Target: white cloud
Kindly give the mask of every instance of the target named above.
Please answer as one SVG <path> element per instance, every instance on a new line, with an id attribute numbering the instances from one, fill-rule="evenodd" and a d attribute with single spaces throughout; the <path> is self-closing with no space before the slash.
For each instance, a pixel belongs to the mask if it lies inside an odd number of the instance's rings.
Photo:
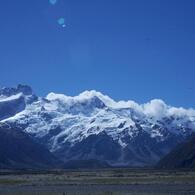
<path id="1" fill-rule="evenodd" d="M 143 110 L 144 114 L 148 115 L 152 117 L 159 118 L 161 118 L 167 114 L 167 112 L 168 106 L 164 103 L 165 102 L 159 99 L 155 99 L 153 100 L 152 100 L 148 103 L 147 103 L 142 106 L 143 108 Z"/>
<path id="2" fill-rule="evenodd" d="M 62 95 L 63 94 L 56 94 L 52 93 L 48 94 L 47 99 L 52 100 L 60 100 L 67 103 L 67 104 L 72 103 L 85 101 L 95 96 L 96 96 L 101 99 L 104 103 L 106 105 L 111 108 L 116 109 L 130 108 L 141 114 L 141 115 L 145 115 L 149 117 L 152 117 L 157 120 L 167 116 L 170 117 L 170 116 L 179 117 L 186 117 L 190 118 L 194 120 L 195 118 L 195 109 L 186 109 L 181 107 L 179 108 L 173 107 L 166 104 L 163 100 L 159 99 L 155 99 L 150 101 L 150 102 L 143 104 L 139 104 L 133 101 L 114 101 L 112 98 L 94 90 L 90 90 L 92 91 L 86 91 L 74 97 Z"/>
<path id="3" fill-rule="evenodd" d="M 172 115 L 180 117 L 185 117 L 183 116 L 190 117 L 195 117 L 195 110 L 193 109 L 185 109 L 181 107 L 179 108 L 174 107 L 170 107 L 168 111 L 168 115 Z"/>

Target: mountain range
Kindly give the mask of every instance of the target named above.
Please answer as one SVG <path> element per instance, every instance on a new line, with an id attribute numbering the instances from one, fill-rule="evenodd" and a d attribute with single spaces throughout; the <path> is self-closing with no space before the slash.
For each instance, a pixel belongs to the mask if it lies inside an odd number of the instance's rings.
<path id="1" fill-rule="evenodd" d="M 96 165 L 109 166 L 123 166 L 140 167 L 153 166 L 162 158 L 172 150 L 177 144 L 181 143 L 195 131 L 195 109 L 189 109 L 179 108 L 168 105 L 163 101 L 159 99 L 155 99 L 145 104 L 139 104 L 133 101 L 115 101 L 109 97 L 97 91 L 86 91 L 78 95 L 73 97 L 60 94 L 50 93 L 45 97 L 38 97 L 32 90 L 30 86 L 20 84 L 16 87 L 8 87 L 0 89 L 0 136 L 1 148 L 0 153 L 4 154 L 5 158 L 0 157 L 0 165 L 7 161 L 18 164 L 18 166 L 22 165 L 19 160 L 24 159 L 29 159 L 31 153 L 27 149 L 24 153 L 21 148 L 19 151 L 13 149 L 12 153 L 9 153 L 12 142 L 16 144 L 20 143 L 30 143 L 27 148 L 31 148 L 37 155 L 32 158 L 28 161 L 23 162 L 23 165 L 29 163 L 39 165 L 51 166 L 59 161 L 67 166 L 71 162 L 82 162 L 83 165 L 87 162 L 92 162 Z M 35 163 L 38 158 L 40 153 L 44 154 L 43 159 L 39 162 Z M 16 139 L 16 141 L 5 141 L 8 137 L 12 137 L 9 139 Z M 17 158 L 21 151 L 24 155 Z M 10 155 L 18 160 L 13 160 Z"/>

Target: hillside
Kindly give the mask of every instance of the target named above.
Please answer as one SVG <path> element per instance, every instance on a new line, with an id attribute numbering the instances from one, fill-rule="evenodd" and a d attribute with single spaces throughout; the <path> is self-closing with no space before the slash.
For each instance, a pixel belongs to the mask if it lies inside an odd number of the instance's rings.
<path id="1" fill-rule="evenodd" d="M 175 148 L 158 163 L 157 166 L 158 168 L 173 169 L 183 168 L 190 169 L 195 169 L 195 133 L 190 139 L 186 139 L 188 140 L 181 144 L 180 144 Z"/>

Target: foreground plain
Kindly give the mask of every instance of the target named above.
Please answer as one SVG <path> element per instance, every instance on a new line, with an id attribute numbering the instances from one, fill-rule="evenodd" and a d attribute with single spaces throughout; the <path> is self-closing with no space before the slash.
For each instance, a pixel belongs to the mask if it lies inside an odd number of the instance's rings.
<path id="1" fill-rule="evenodd" d="M 135 195 L 160 194 L 195 194 L 195 172 L 186 170 L 180 171 L 163 171 L 147 169 L 99 169 L 95 170 L 66 170 L 44 171 L 0 171 L 0 195 L 70 195 L 74 194 L 77 195 L 89 195 L 93 194 L 102 195 L 110 194 L 116 195 L 131 194 Z"/>

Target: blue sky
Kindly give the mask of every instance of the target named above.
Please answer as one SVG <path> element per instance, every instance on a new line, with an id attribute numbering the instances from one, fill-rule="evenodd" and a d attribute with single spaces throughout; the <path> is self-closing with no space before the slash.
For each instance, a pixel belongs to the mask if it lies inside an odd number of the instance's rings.
<path id="1" fill-rule="evenodd" d="M 146 102 L 154 98 L 160 98 L 169 104 L 177 106 L 191 107 L 195 107 L 195 27 L 195 1 L 191 0 L 93 0 L 58 0 L 55 5 L 51 5 L 48 0 L 2 0 L 0 6 L 0 86 L 12 86 L 22 83 L 31 85 L 37 94 L 43 96 L 52 91 L 69 95 L 75 95 L 85 90 L 95 89 L 104 93 L 117 100 L 123 99 L 124 100 L 130 99 L 142 103 Z M 65 22 L 65 27 L 60 26 L 59 21 L 63 21 L 62 17 Z"/>

